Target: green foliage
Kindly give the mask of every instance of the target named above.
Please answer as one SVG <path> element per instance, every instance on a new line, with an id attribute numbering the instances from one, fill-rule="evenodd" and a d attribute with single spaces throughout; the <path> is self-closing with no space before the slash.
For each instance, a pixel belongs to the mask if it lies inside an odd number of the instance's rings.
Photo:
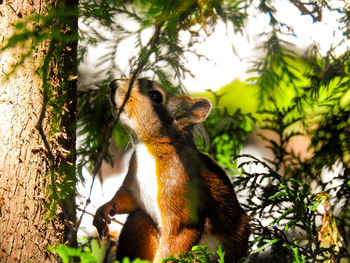
<path id="1" fill-rule="evenodd" d="M 286 42 L 278 38 L 277 32 L 272 31 L 271 35 L 266 41 L 264 45 L 266 56 L 262 62 L 257 62 L 253 69 L 249 71 L 257 73 L 259 77 L 248 79 L 251 81 L 256 81 L 256 82 L 260 89 L 259 98 L 261 108 L 267 101 L 267 98 L 269 94 L 276 92 L 282 92 L 280 88 L 280 83 L 284 81 L 288 84 L 289 87 L 294 87 L 294 82 L 298 80 L 298 76 L 295 74 L 295 70 L 288 60 L 296 55 L 293 51 L 282 47 L 282 43 L 287 44 Z"/>
<path id="2" fill-rule="evenodd" d="M 63 244 L 57 244 L 56 248 L 52 247 L 48 247 L 47 249 L 51 252 L 57 253 L 63 263 L 75 262 L 88 263 L 96 263 L 101 262 L 103 259 L 100 261 L 97 258 L 96 251 L 93 250 L 98 250 L 98 248 L 96 248 L 96 245 L 99 246 L 98 241 L 95 239 L 91 240 L 89 244 L 83 245 L 82 246 L 78 248 L 74 248 L 67 246 Z M 129 258 L 124 258 L 121 263 L 148 263 L 150 262 L 146 260 L 136 259 L 132 261 L 131 262 Z M 119 263 L 119 261 L 115 261 L 115 263 Z"/>
<path id="3" fill-rule="evenodd" d="M 127 257 L 123 259 L 121 263 L 148 263 L 150 262 L 146 260 L 136 259 L 132 261 L 128 258 Z M 119 263 L 119 261 L 116 261 L 116 263 Z"/>
<path id="4" fill-rule="evenodd" d="M 270 251 L 270 260 L 276 259 L 280 262 L 312 262 L 338 259 L 349 256 L 349 252 L 345 248 L 337 228 L 326 225 L 324 220 L 321 226 L 316 219 L 321 217 L 317 209 L 320 204 L 326 209 L 326 213 L 331 213 L 331 209 L 327 207 L 329 195 L 344 191 L 344 184 L 349 178 L 343 179 L 344 183 L 336 187 L 330 188 L 331 182 L 324 183 L 319 179 L 321 171 L 314 159 L 301 160 L 292 152 L 287 150 L 285 145 L 286 141 L 279 136 L 278 143 L 274 140 L 265 138 L 269 143 L 269 147 L 279 158 L 266 162 L 249 155 L 239 156 L 247 159 L 240 164 L 240 168 L 249 165 L 259 165 L 264 168 L 265 172 L 255 173 L 244 171 L 243 176 L 236 178 L 235 183 L 242 189 L 249 189 L 246 208 L 254 218 L 252 225 L 254 240 L 253 244 L 258 248 L 250 253 L 255 254 L 269 247 Z M 321 227 L 326 229 L 333 238 L 328 240 L 328 247 L 324 246 L 320 240 L 320 234 L 324 233 Z M 343 208 L 347 207 L 349 196 L 336 194 L 339 200 L 345 201 Z M 322 191 L 314 192 L 311 185 L 316 182 L 322 187 Z M 297 134 L 291 133 L 287 137 L 288 141 Z M 267 220 L 267 225 L 260 223 Z M 347 173 L 346 167 L 342 176 Z M 274 112 L 278 116 L 282 112 Z M 267 123 L 271 123 L 271 119 L 269 118 Z M 332 220 L 330 216 L 327 220 Z"/>
<path id="5" fill-rule="evenodd" d="M 72 248 L 62 244 L 58 244 L 56 248 L 51 247 L 47 247 L 49 251 L 58 254 L 63 262 L 64 263 L 70 263 L 72 258 L 81 260 L 78 262 L 87 263 L 96 263 L 98 262 L 95 257 L 94 257 L 86 246 L 82 248 Z"/>
<path id="6" fill-rule="evenodd" d="M 48 247 L 48 250 L 55 253 L 59 255 L 63 262 L 63 263 L 67 263 L 72 262 L 71 260 L 75 259 L 75 260 L 79 259 L 81 263 L 93 263 L 98 262 L 90 246 L 85 245 L 80 248 L 72 248 L 62 244 L 58 244 L 56 248 Z M 184 263 L 188 262 L 210 263 L 210 256 L 214 253 L 207 251 L 207 246 L 194 246 L 190 252 L 185 252 L 184 254 L 180 254 L 176 257 L 172 255 L 162 260 L 162 262 L 173 262 Z M 132 261 L 127 257 L 122 260 L 122 263 L 145 263 L 150 262 L 146 260 L 136 259 Z M 224 263 L 224 257 L 225 253 L 219 245 L 217 253 L 219 263 Z M 115 263 L 120 263 L 119 261 L 115 261 Z"/>
<path id="7" fill-rule="evenodd" d="M 219 263 L 224 263 L 225 251 L 223 251 L 221 246 L 220 245 L 217 251 L 218 257 L 219 255 L 218 262 Z"/>
<path id="8" fill-rule="evenodd" d="M 168 262 L 181 263 L 186 263 L 195 262 L 206 263 L 210 263 L 210 256 L 214 253 L 206 250 L 209 248 L 206 246 L 193 246 L 192 250 L 189 252 L 184 252 L 184 254 L 179 254 L 177 258 L 173 255 L 171 255 L 160 262 L 164 263 Z M 217 252 L 218 256 L 218 262 L 220 263 L 224 262 L 224 258 L 225 252 L 223 252 L 221 247 L 220 245 Z"/>
<path id="9" fill-rule="evenodd" d="M 260 160 L 253 156 L 245 155 L 238 157 L 241 161 L 239 167 L 243 169 L 243 176 L 236 177 L 235 184 L 244 191 L 248 191 L 247 202 L 244 206 L 253 218 L 252 227 L 254 240 L 251 246 L 256 247 L 251 253 L 252 260 L 258 260 L 262 251 L 269 251 L 269 256 L 264 255 L 265 260 L 283 262 L 335 262 L 343 258 L 349 258 L 349 234 L 348 221 L 342 219 L 348 214 L 349 196 L 349 183 L 350 177 L 348 155 L 349 150 L 348 137 L 349 110 L 348 105 L 341 105 L 340 99 L 346 94 L 349 87 L 349 77 L 335 73 L 331 79 L 321 80 L 316 84 L 313 80 L 313 64 L 309 64 L 309 88 L 294 86 L 295 94 L 291 104 L 276 103 L 276 96 L 269 94 L 265 94 L 270 102 L 261 111 L 264 120 L 261 129 L 270 132 L 261 134 L 272 154 L 273 159 Z M 302 157 L 295 153 L 289 146 L 293 138 L 301 135 L 308 136 L 311 140 L 310 149 L 311 157 Z M 338 183 L 334 185 L 334 180 L 327 181 L 321 177 L 326 170 L 336 165 L 343 167 L 335 177 Z M 246 169 L 250 166 L 257 166 L 261 167 L 262 172 L 250 172 Z M 349 72 L 347 63 L 342 63 L 343 71 Z M 324 214 L 319 212 L 318 205 L 325 210 Z M 339 209 L 338 216 L 332 213 L 334 209 Z M 318 58 L 319 63 L 328 58 Z M 258 81 L 264 81 L 263 77 Z"/>

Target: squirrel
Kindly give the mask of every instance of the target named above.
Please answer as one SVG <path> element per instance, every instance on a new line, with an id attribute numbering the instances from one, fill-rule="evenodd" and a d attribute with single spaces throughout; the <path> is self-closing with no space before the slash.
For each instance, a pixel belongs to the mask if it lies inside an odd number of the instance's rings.
<path id="1" fill-rule="evenodd" d="M 196 245 L 208 245 L 208 251 L 217 251 L 219 244 L 225 252 L 225 262 L 232 262 L 246 256 L 248 246 L 249 228 L 249 218 L 239 204 L 232 185 L 224 169 L 214 160 L 196 147 L 192 131 L 195 124 L 203 122 L 210 113 L 212 106 L 207 98 L 192 98 L 188 96 L 178 96 L 168 93 L 156 82 L 141 78 L 136 79 L 120 114 L 120 122 L 129 132 L 133 142 L 134 150 L 124 182 L 111 200 L 97 209 L 93 222 L 101 237 L 108 233 L 108 225 L 111 221 L 110 217 L 119 214 L 129 214 L 120 234 L 117 246 L 117 259 L 121 261 L 124 257 L 145 259 L 157 263 L 166 257 L 189 251 Z M 128 93 L 130 80 L 124 79 L 111 82 L 111 98 L 114 115 L 119 111 Z"/>

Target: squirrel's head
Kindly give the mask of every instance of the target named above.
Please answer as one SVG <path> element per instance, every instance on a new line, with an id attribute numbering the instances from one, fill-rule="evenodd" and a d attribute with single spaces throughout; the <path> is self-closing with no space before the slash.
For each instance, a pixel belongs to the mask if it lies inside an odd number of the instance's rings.
<path id="1" fill-rule="evenodd" d="M 111 84 L 111 98 L 114 116 L 121 110 L 120 117 L 120 122 L 129 130 L 132 135 L 142 141 L 155 140 L 158 138 L 174 138 L 185 137 L 191 133 L 191 127 L 197 123 L 203 122 L 211 111 L 211 104 L 209 100 L 205 98 L 192 98 L 188 96 L 179 96 L 171 95 L 164 90 L 158 83 L 145 79 L 136 79 L 128 95 L 130 80 L 114 80 Z"/>

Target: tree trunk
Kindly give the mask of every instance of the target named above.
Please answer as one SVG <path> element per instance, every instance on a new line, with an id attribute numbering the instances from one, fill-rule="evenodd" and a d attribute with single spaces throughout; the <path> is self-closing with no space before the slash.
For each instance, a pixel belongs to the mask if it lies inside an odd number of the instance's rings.
<path id="1" fill-rule="evenodd" d="M 76 240 L 74 196 L 75 170 L 74 166 L 76 99 L 76 84 L 74 78 L 67 80 L 67 75 L 73 76 L 75 72 L 76 54 L 76 43 L 71 43 L 60 58 L 53 57 L 50 63 L 49 80 L 54 98 L 64 99 L 60 106 L 65 110 L 61 113 L 58 121 L 59 131 L 52 132 L 52 126 L 53 118 L 50 112 L 56 106 L 52 103 L 46 107 L 46 113 L 42 123 L 42 130 L 45 136 L 40 135 L 38 124 L 41 114 L 44 97 L 42 77 L 35 73 L 42 64 L 49 48 L 48 41 L 40 45 L 16 72 L 6 81 L 7 73 L 23 51 L 23 47 L 15 47 L 0 53 L 0 262 L 54 262 L 58 260 L 57 256 L 47 251 L 47 246 L 53 246 L 59 242 L 74 246 Z M 28 0 L 15 0 L 13 1 L 0 1 L 0 41 L 10 36 L 13 32 L 12 25 L 18 21 L 25 19 L 29 14 L 45 14 L 50 7 L 60 4 L 59 0 L 48 1 Z M 65 179 L 59 178 L 62 174 L 67 178 L 67 171 L 71 172 L 69 181 L 72 187 L 64 189 L 64 197 L 58 200 L 59 207 L 55 210 L 55 215 L 50 217 L 48 208 L 57 196 L 52 195 L 52 186 L 58 183 L 64 185 Z M 64 166 L 64 173 L 57 172 L 50 176 L 50 168 L 56 169 Z M 47 139 L 50 146 L 50 150 L 45 146 L 43 138 Z M 71 30 L 75 30 L 76 21 L 72 22 Z M 71 3 L 76 1 L 66 1 Z"/>

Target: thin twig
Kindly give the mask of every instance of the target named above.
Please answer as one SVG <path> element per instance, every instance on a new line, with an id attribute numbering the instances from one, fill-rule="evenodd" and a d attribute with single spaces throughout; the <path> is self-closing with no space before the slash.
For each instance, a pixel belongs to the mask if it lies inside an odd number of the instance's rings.
<path id="1" fill-rule="evenodd" d="M 86 211 L 85 207 L 84 209 L 82 209 L 78 207 L 77 206 L 77 210 L 78 210 L 91 216 L 94 217 L 94 214 L 90 212 Z M 116 223 L 122 226 L 124 225 L 123 223 L 113 218 L 111 218 L 111 221 Z"/>

